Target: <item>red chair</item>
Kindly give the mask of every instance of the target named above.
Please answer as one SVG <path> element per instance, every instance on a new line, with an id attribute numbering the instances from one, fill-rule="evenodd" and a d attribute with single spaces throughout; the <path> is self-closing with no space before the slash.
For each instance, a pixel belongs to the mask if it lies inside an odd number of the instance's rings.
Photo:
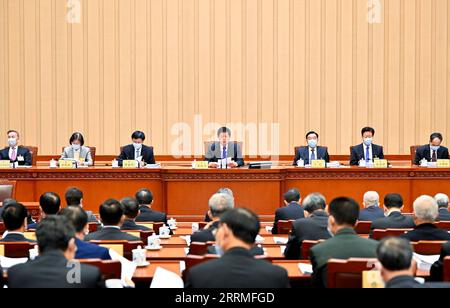
<path id="1" fill-rule="evenodd" d="M 446 282 L 450 282 L 450 257 L 446 257 L 444 260 L 444 281 Z"/>
<path id="2" fill-rule="evenodd" d="M 0 222 L 0 234 L 3 234 L 6 229 L 3 222 Z"/>
<path id="3" fill-rule="evenodd" d="M 122 269 L 120 261 L 107 260 L 93 259 L 84 259 L 82 260 L 77 260 L 81 263 L 91 265 L 96 267 L 99 268 L 102 275 L 105 280 L 110 279 L 121 279 L 121 269 Z"/>
<path id="4" fill-rule="evenodd" d="M 143 242 L 139 241 L 130 241 L 132 242 L 124 241 L 118 241 L 98 240 L 94 240 L 89 242 L 97 245 L 102 246 L 108 249 L 111 249 L 115 251 L 120 255 L 130 260 L 132 259 L 132 250 L 137 249 L 138 246 L 144 247 L 144 246 Z"/>
<path id="5" fill-rule="evenodd" d="M 413 248 L 415 253 L 422 255 L 438 255 L 441 253 L 442 247 L 448 241 L 418 241 L 420 242 L 416 242 L 412 243 Z"/>
<path id="6" fill-rule="evenodd" d="M 445 230 L 450 231 L 450 221 L 439 221 L 441 222 L 436 222 L 435 225 L 440 229 L 441 229 Z"/>
<path id="7" fill-rule="evenodd" d="M 190 244 L 189 251 L 189 255 L 191 255 L 202 256 L 207 254 L 207 251 L 209 246 L 207 243 L 201 242 L 193 242 Z"/>
<path id="8" fill-rule="evenodd" d="M 310 258 L 310 252 L 313 246 L 314 246 L 325 240 L 315 241 L 309 240 L 305 240 L 302 242 L 301 249 L 301 258 L 305 260 L 309 260 Z"/>
<path id="9" fill-rule="evenodd" d="M 387 237 L 398 237 L 408 232 L 414 230 L 412 229 L 375 229 L 373 232 L 372 238 L 375 240 L 379 241 Z"/>
<path id="10" fill-rule="evenodd" d="M 98 223 L 94 223 L 96 222 L 92 223 L 88 223 L 89 232 L 92 233 L 97 231 L 98 229 Z"/>
<path id="11" fill-rule="evenodd" d="M 211 260 L 217 259 L 220 258 L 216 255 L 210 255 L 208 254 L 203 256 L 193 255 L 187 255 L 185 259 L 185 269 L 182 274 L 182 277 L 185 282 L 190 269 L 195 266 Z"/>
<path id="12" fill-rule="evenodd" d="M 34 248 L 36 244 L 31 243 L 27 242 L 3 242 L 1 243 L 0 244 L 0 255 L 11 258 L 28 258 L 29 256 L 29 250 Z"/>
<path id="13" fill-rule="evenodd" d="M 331 259 L 328 263 L 328 281 L 327 288 L 362 288 L 362 272 L 367 271 L 373 270 L 377 261 L 376 259 L 368 259 L 352 258 L 347 260 L 343 260 Z"/>
<path id="14" fill-rule="evenodd" d="M 278 234 L 290 234 L 292 230 L 292 227 L 294 220 L 279 220 L 277 224 Z"/>
<path id="15" fill-rule="evenodd" d="M 370 234 L 371 230 L 372 222 L 368 221 L 358 221 L 354 228 L 357 234 Z"/>

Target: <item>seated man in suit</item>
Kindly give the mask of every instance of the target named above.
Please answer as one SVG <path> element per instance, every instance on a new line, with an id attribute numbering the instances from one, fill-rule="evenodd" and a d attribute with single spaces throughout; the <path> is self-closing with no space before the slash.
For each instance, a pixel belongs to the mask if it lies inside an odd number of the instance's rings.
<path id="1" fill-rule="evenodd" d="M 44 220 L 47 216 L 54 215 L 55 215 L 59 212 L 61 204 L 61 200 L 59 196 L 55 193 L 51 192 L 48 192 L 41 195 L 39 202 L 41 210 L 41 214 L 40 221 Z M 35 223 L 28 225 L 28 230 L 36 230 L 39 224 L 40 223 Z"/>
<path id="2" fill-rule="evenodd" d="M 403 204 L 403 197 L 399 194 L 393 193 L 385 196 L 384 201 L 384 206 L 386 214 L 386 217 L 375 220 L 372 224 L 371 228 L 372 232 L 376 229 L 411 229 L 415 227 L 415 224 L 413 218 L 402 214 Z"/>
<path id="3" fill-rule="evenodd" d="M 233 198 L 234 201 L 234 195 L 233 191 L 229 188 L 219 188 L 219 190 L 215 193 L 222 193 L 227 194 Z M 208 210 L 205 215 L 205 217 L 204 221 L 207 222 L 211 222 L 213 220 L 211 216 L 210 215 L 210 211 Z"/>
<path id="4" fill-rule="evenodd" d="M 104 283 L 99 268 L 79 263 L 74 260 L 76 251 L 75 238 L 75 230 L 67 219 L 61 216 L 50 216 L 40 223 L 36 232 L 40 255 L 36 260 L 14 266 L 8 270 L 8 288 L 93 288 L 104 287 Z M 77 267 L 77 276 L 73 275 L 75 267 Z"/>
<path id="5" fill-rule="evenodd" d="M 297 162 L 301 159 L 303 159 L 305 165 L 310 165 L 313 160 L 324 160 L 328 163 L 330 160 L 327 148 L 326 147 L 318 146 L 319 135 L 316 132 L 312 131 L 307 133 L 306 138 L 307 146 L 301 147 L 298 150 L 294 159 L 293 165 L 297 167 Z"/>
<path id="6" fill-rule="evenodd" d="M 219 141 L 212 143 L 209 147 L 205 156 L 205 160 L 209 162 L 209 168 L 219 168 L 219 160 L 230 159 L 231 157 L 231 161 L 227 164 L 226 168 L 232 168 L 244 166 L 244 161 L 241 146 L 236 142 L 230 142 L 231 132 L 230 128 L 223 127 L 218 130 L 217 134 Z"/>
<path id="7" fill-rule="evenodd" d="M 131 230 L 150 231 L 150 229 L 144 226 L 136 224 L 135 220 L 139 215 L 140 214 L 139 205 L 138 201 L 134 198 L 128 198 L 121 199 L 121 203 L 124 209 L 124 213 L 125 219 L 121 228 L 121 230 Z"/>
<path id="8" fill-rule="evenodd" d="M 93 259 L 110 260 L 111 258 L 109 252 L 109 250 L 105 248 L 98 245 L 92 244 L 84 241 L 86 234 L 89 234 L 88 222 L 88 218 L 87 214 L 81 207 L 73 206 L 69 206 L 68 208 L 62 209 L 58 215 L 66 217 L 69 222 L 71 223 L 75 230 L 75 244 L 77 248 L 75 256 L 75 259 Z"/>
<path id="9" fill-rule="evenodd" d="M 450 242 L 447 242 L 447 243 L 443 245 L 440 256 L 439 260 L 435 262 L 432 266 L 430 273 L 431 282 L 432 281 L 439 282 L 443 281 L 444 269 L 444 260 L 445 258 L 450 256 Z"/>
<path id="10" fill-rule="evenodd" d="M 155 164 L 155 160 L 153 147 L 144 145 L 143 143 L 146 137 L 144 133 L 140 131 L 137 131 L 132 134 L 132 144 L 123 147 L 121 153 L 117 159 L 120 167 L 122 165 L 124 160 L 137 160 L 141 162 L 145 165 L 146 164 Z"/>
<path id="11" fill-rule="evenodd" d="M 326 208 L 326 202 L 325 197 L 317 193 L 313 193 L 306 197 L 303 202 L 303 207 L 305 214 L 305 218 L 297 220 L 293 223 L 292 231 L 284 253 L 286 259 L 294 260 L 299 259 L 306 259 L 310 256 L 301 256 L 301 245 L 304 240 L 324 240 L 328 239 L 332 236 L 328 230 L 328 215 L 325 210 Z"/>
<path id="12" fill-rule="evenodd" d="M 295 220 L 299 219 L 304 218 L 304 211 L 300 203 L 301 197 L 299 190 L 295 188 L 288 190 L 284 195 L 284 207 L 281 207 L 276 210 L 274 222 L 272 230 L 272 234 L 278 234 L 278 222 L 281 220 Z"/>
<path id="13" fill-rule="evenodd" d="M 136 222 L 162 222 L 167 225 L 167 216 L 166 214 L 152 209 L 152 205 L 154 201 L 153 193 L 147 189 L 141 189 L 136 193 L 135 197 L 139 204 L 140 208 L 139 207 L 140 212 L 139 216 L 136 218 Z"/>
<path id="14" fill-rule="evenodd" d="M 24 233 L 26 229 L 27 225 L 27 221 L 28 213 L 27 209 L 22 204 L 18 203 L 8 203 L 5 207 L 2 213 L 2 217 L 6 230 L 7 230 L 0 241 L 1 242 L 28 242 L 32 243 L 35 242 L 24 237 Z"/>
<path id="15" fill-rule="evenodd" d="M 326 241 L 315 246 L 311 250 L 311 261 L 313 268 L 313 277 L 312 275 L 313 284 L 317 287 L 326 287 L 327 283 L 327 267 L 329 259 L 339 259 L 346 260 L 350 258 L 375 258 L 378 244 L 376 241 L 359 237 L 354 230 L 359 214 L 359 205 L 352 198 L 337 198 L 332 201 L 329 206 L 329 212 L 328 227 L 334 236 Z"/>
<path id="16" fill-rule="evenodd" d="M 377 192 L 373 191 L 369 191 L 364 194 L 363 201 L 364 209 L 361 210 L 358 219 L 360 221 L 370 221 L 372 222 L 380 218 L 384 218 L 384 212 L 382 208 L 381 209 L 379 199 L 379 195 Z"/>
<path id="17" fill-rule="evenodd" d="M 361 132 L 363 140 L 362 144 L 352 147 L 350 162 L 350 166 L 358 166 L 361 160 L 365 161 L 366 163 L 373 162 L 373 160 L 377 158 L 380 159 L 384 159 L 383 147 L 378 145 L 373 144 L 373 139 L 375 134 L 375 130 L 370 127 L 364 127 Z"/>
<path id="18" fill-rule="evenodd" d="M 84 138 L 81 133 L 75 132 L 71 137 L 69 141 L 70 146 L 66 147 L 63 151 L 62 156 L 61 154 L 61 159 L 72 159 L 78 162 L 83 159 L 85 165 L 89 166 L 93 166 L 93 159 L 91 153 L 91 149 L 84 146 Z"/>
<path id="19" fill-rule="evenodd" d="M 19 137 L 20 137 L 18 132 L 14 130 L 7 131 L 8 141 L 8 147 L 0 151 L 0 160 L 10 160 L 11 163 L 17 163 L 19 165 L 32 166 L 32 155 L 28 149 L 19 145 Z"/>
<path id="20" fill-rule="evenodd" d="M 260 228 L 259 218 L 252 212 L 246 209 L 240 208 L 236 208 L 228 211 L 221 216 L 220 225 L 216 235 L 216 240 L 221 249 L 224 253 L 221 258 L 198 265 L 190 269 L 187 276 L 186 285 L 187 288 L 289 288 L 289 280 L 286 270 L 263 260 L 257 260 L 250 254 L 249 250 L 253 247 Z"/>
<path id="21" fill-rule="evenodd" d="M 116 200 L 112 199 L 108 199 L 101 205 L 99 210 L 100 214 L 101 221 L 104 227 L 100 230 L 89 234 L 85 237 L 85 241 L 100 240 L 108 240 L 113 241 L 117 240 L 134 241 L 141 241 L 141 239 L 121 231 L 120 229 L 123 223 L 124 219 L 124 211 L 122 206 L 120 202 Z"/>
<path id="22" fill-rule="evenodd" d="M 446 230 L 438 229 L 434 224 L 439 216 L 438 206 L 434 198 L 430 196 L 423 195 L 416 199 L 413 205 L 414 209 L 414 221 L 416 226 L 414 230 L 402 235 L 401 237 L 410 240 L 411 242 L 426 241 L 450 241 L 450 234 Z"/>
<path id="23" fill-rule="evenodd" d="M 75 187 L 72 187 L 67 190 L 65 194 L 65 198 L 67 206 L 78 206 L 82 208 L 83 208 L 83 196 L 84 198 L 83 192 L 79 189 Z M 99 223 L 92 211 L 85 211 L 88 216 L 88 222 L 91 223 Z"/>
<path id="24" fill-rule="evenodd" d="M 435 197 L 434 197 L 438 205 L 439 209 L 439 214 L 438 221 L 450 221 L 450 211 L 448 210 L 449 204 L 449 198 L 446 194 L 440 193 L 438 194 L 436 194 Z"/>
<path id="25" fill-rule="evenodd" d="M 420 165 L 422 160 L 424 159 L 429 162 L 437 162 L 438 159 L 449 159 L 449 153 L 448 148 L 441 146 L 443 139 L 442 133 L 433 133 L 430 137 L 430 143 L 417 148 L 414 161 L 414 165 Z"/>

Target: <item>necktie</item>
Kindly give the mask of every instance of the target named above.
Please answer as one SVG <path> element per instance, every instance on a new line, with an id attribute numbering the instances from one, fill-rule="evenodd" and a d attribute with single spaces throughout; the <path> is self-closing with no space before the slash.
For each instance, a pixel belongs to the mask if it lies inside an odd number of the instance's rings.
<path id="1" fill-rule="evenodd" d="M 140 151 L 141 150 L 137 149 L 135 155 L 135 159 L 136 159 L 140 157 Z"/>
<path id="2" fill-rule="evenodd" d="M 11 160 L 14 161 L 15 161 L 17 157 L 16 152 L 16 148 L 13 148 L 11 154 Z"/>
<path id="3" fill-rule="evenodd" d="M 222 159 L 226 159 L 227 157 L 227 148 L 224 146 L 223 148 Z"/>
<path id="4" fill-rule="evenodd" d="M 311 161 L 316 160 L 315 149 L 311 149 Z"/>
<path id="5" fill-rule="evenodd" d="M 432 158 L 432 162 L 437 162 L 437 151 L 433 150 Z"/>
<path id="6" fill-rule="evenodd" d="M 370 160 L 370 155 L 369 146 L 367 146 L 366 151 L 366 162 L 369 162 Z"/>

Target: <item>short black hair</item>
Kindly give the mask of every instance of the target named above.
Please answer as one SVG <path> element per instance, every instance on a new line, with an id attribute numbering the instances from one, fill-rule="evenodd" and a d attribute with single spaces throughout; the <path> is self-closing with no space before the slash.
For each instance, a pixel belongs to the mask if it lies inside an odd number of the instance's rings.
<path id="1" fill-rule="evenodd" d="M 377 257 L 383 267 L 390 271 L 402 271 L 410 269 L 412 264 L 413 254 L 413 249 L 411 244 L 408 240 L 396 237 L 389 237 L 382 240 L 378 246 L 377 251 Z"/>
<path id="2" fill-rule="evenodd" d="M 153 201 L 153 193 L 148 189 L 140 189 L 135 195 L 136 200 L 138 201 L 139 205 L 150 205 Z"/>
<path id="3" fill-rule="evenodd" d="M 443 137 L 444 136 L 440 133 L 436 132 L 434 133 L 432 133 L 430 137 L 430 141 L 431 143 L 434 139 L 438 138 L 442 143 Z"/>
<path id="4" fill-rule="evenodd" d="M 220 127 L 222 128 L 219 128 L 217 132 L 217 136 L 219 137 L 221 133 L 227 133 L 231 138 L 231 130 L 229 128 L 225 127 Z"/>
<path id="5" fill-rule="evenodd" d="M 41 207 L 43 211 L 46 215 L 55 215 L 59 212 L 60 208 L 61 202 L 59 195 L 53 192 L 48 192 L 41 195 L 39 202 Z"/>
<path id="6" fill-rule="evenodd" d="M 311 131 L 307 133 L 305 137 L 307 139 L 309 135 L 313 134 L 316 135 L 317 138 L 319 138 L 319 137 L 318 133 L 314 131 Z"/>
<path id="7" fill-rule="evenodd" d="M 7 135 L 9 135 L 11 133 L 16 133 L 18 138 L 20 138 L 20 135 L 18 131 L 13 129 L 7 131 Z"/>
<path id="8" fill-rule="evenodd" d="M 103 224 L 106 225 L 117 225 L 119 224 L 124 213 L 124 211 L 121 203 L 118 201 L 114 199 L 108 199 L 101 205 L 99 210 L 101 219 Z"/>
<path id="9" fill-rule="evenodd" d="M 83 200 L 83 192 L 79 189 L 75 187 L 71 187 L 66 191 L 65 196 L 66 203 L 69 207 L 69 205 L 74 206 L 79 206 L 81 203 L 82 198 Z"/>
<path id="10" fill-rule="evenodd" d="M 121 201 L 124 211 L 124 215 L 128 218 L 129 218 L 133 219 L 137 217 L 139 212 L 139 204 L 137 200 L 134 198 L 128 197 L 121 200 Z"/>
<path id="11" fill-rule="evenodd" d="M 25 206 L 20 203 L 14 202 L 12 203 L 8 203 L 4 208 L 2 213 L 2 217 L 5 227 L 8 231 L 12 231 L 17 230 L 23 226 L 25 220 L 28 216 L 28 212 Z"/>
<path id="12" fill-rule="evenodd" d="M 364 133 L 368 132 L 372 133 L 373 137 L 375 135 L 375 131 L 374 128 L 370 127 L 364 127 L 363 129 L 362 127 L 361 134 L 362 135 L 364 135 Z"/>
<path id="13" fill-rule="evenodd" d="M 71 137 L 70 136 L 69 144 L 71 144 L 75 141 L 80 141 L 81 146 L 84 146 L 85 142 L 84 143 L 84 138 L 82 134 L 78 132 L 74 132 L 76 133 L 73 133 Z"/>
<path id="14" fill-rule="evenodd" d="M 146 137 L 144 132 L 140 131 L 137 131 L 133 132 L 133 133 L 131 137 L 133 139 L 142 139 L 144 141 Z"/>
<path id="15" fill-rule="evenodd" d="M 284 200 L 289 203 L 295 202 L 299 202 L 301 197 L 300 191 L 296 188 L 291 188 L 293 189 L 289 189 L 284 195 Z"/>
<path id="16" fill-rule="evenodd" d="M 359 216 L 360 208 L 358 204 L 354 199 L 345 197 L 340 197 L 331 201 L 329 207 L 329 211 L 330 215 L 334 217 L 335 220 L 338 225 L 350 225 L 354 226 L 357 221 Z"/>
<path id="17" fill-rule="evenodd" d="M 400 208 L 404 205 L 402 196 L 400 194 L 396 193 L 389 193 L 391 194 L 387 194 L 384 199 L 384 206 L 387 208 Z"/>
<path id="18" fill-rule="evenodd" d="M 70 240 L 75 238 L 75 230 L 71 223 L 63 216 L 50 215 L 39 223 L 36 232 L 36 236 L 39 248 L 40 254 L 45 253 L 48 251 L 57 250 L 66 251 L 68 247 Z"/>
<path id="19" fill-rule="evenodd" d="M 59 214 L 58 215 L 66 217 L 68 220 L 72 225 L 77 233 L 82 232 L 88 223 L 88 216 L 87 214 L 81 207 L 77 206 L 73 206 L 71 205 L 61 210 Z"/>
<path id="20" fill-rule="evenodd" d="M 243 208 L 235 208 L 227 211 L 221 216 L 220 223 L 228 226 L 232 232 L 235 237 L 248 244 L 254 244 L 257 236 L 260 231 L 260 222 L 258 216 L 250 210 Z"/>

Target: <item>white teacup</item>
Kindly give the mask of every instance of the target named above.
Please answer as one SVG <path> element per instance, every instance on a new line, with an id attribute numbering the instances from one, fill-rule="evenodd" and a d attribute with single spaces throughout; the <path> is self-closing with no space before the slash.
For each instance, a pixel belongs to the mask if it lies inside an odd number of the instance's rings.
<path id="1" fill-rule="evenodd" d="M 168 224 L 170 229 L 173 229 L 177 227 L 177 221 L 175 219 L 171 218 L 172 219 L 168 220 Z"/>
<path id="2" fill-rule="evenodd" d="M 192 223 L 192 233 L 196 233 L 195 232 L 199 231 L 199 224 L 197 223 Z"/>
<path id="3" fill-rule="evenodd" d="M 160 247 L 161 243 L 161 241 L 154 233 L 152 236 L 148 237 L 147 242 L 148 240 L 148 247 L 151 248 L 156 248 Z"/>
<path id="4" fill-rule="evenodd" d="M 39 256 L 39 252 L 37 247 L 36 247 L 32 249 L 29 249 L 29 258 L 30 260 L 34 260 Z"/>
<path id="5" fill-rule="evenodd" d="M 119 166 L 119 162 L 117 160 L 113 160 L 112 163 L 112 168 L 118 168 Z"/>
<path id="6" fill-rule="evenodd" d="M 146 263 L 146 250 L 140 246 L 136 249 L 132 250 L 133 262 L 139 266 L 142 265 Z"/>
<path id="7" fill-rule="evenodd" d="M 170 236 L 170 228 L 164 225 L 164 226 L 159 229 L 159 235 L 165 237 Z"/>

